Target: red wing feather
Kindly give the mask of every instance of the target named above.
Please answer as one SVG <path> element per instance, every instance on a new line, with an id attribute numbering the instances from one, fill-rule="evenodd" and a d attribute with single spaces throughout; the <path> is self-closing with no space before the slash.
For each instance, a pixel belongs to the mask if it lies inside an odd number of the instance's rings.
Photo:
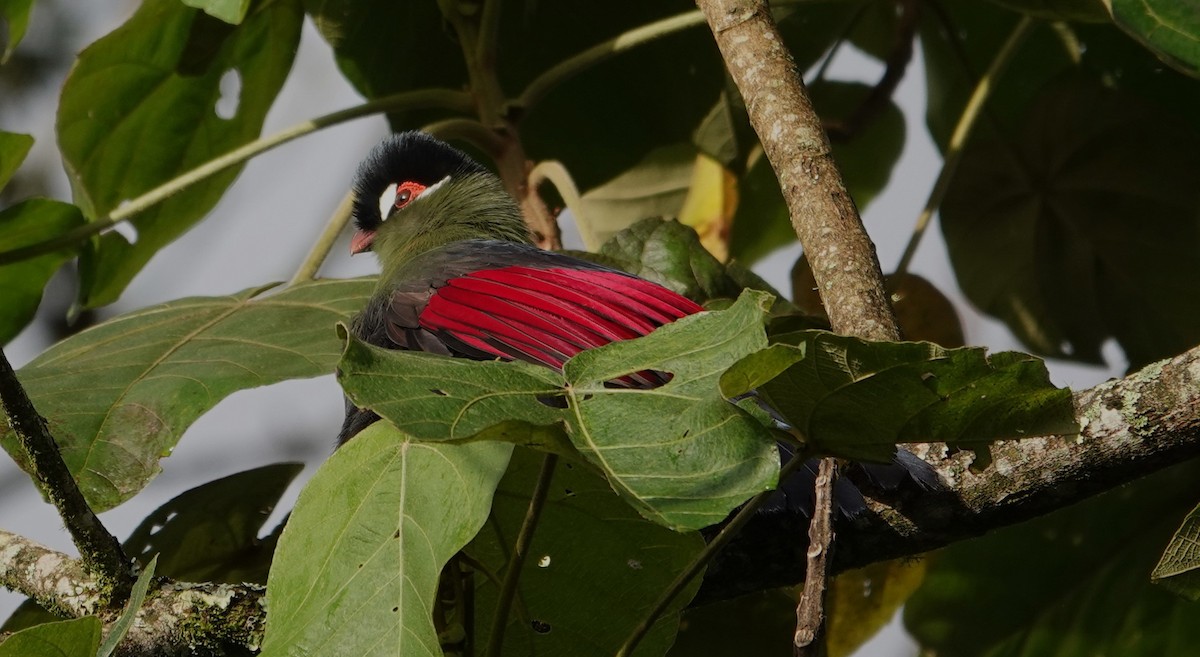
<path id="1" fill-rule="evenodd" d="M 581 350 L 643 335 L 662 325 L 702 310 L 701 306 L 661 286 L 614 271 L 564 268 L 540 269 L 521 265 L 476 271 L 450 280 L 433 294 L 419 318 L 421 328 L 452 339 L 499 358 L 523 360 L 557 368 Z M 627 383 L 645 384 L 636 378 Z"/>

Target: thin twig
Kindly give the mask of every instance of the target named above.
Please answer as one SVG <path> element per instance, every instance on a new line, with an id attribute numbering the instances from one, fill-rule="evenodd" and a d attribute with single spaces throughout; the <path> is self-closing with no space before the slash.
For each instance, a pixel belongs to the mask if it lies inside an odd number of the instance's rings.
<path id="1" fill-rule="evenodd" d="M 893 280 L 901 280 L 909 267 L 933 214 L 941 204 L 964 155 L 965 147 L 987 99 L 1003 71 L 1027 35 L 1034 22 L 1030 16 L 1025 14 L 1017 24 L 993 59 L 989 68 L 976 84 L 969 99 L 960 116 L 947 147 L 943 165 L 921 212 L 918 217 L 910 239 L 893 274 Z"/>
<path id="2" fill-rule="evenodd" d="M 821 654 L 826 622 L 823 602 L 827 586 L 831 551 L 833 546 L 834 534 L 832 523 L 833 513 L 832 489 L 838 475 L 836 459 L 824 458 L 820 463 L 815 485 L 814 508 L 808 531 L 809 546 L 806 555 L 806 577 L 803 590 L 796 610 L 797 626 L 793 642 L 793 653 L 795 657 L 805 657 Z M 807 576 L 810 572 L 821 576 Z"/>
<path id="3" fill-rule="evenodd" d="M 289 282 L 289 285 L 295 285 L 313 279 L 328 256 L 341 233 L 349 221 L 353 205 L 353 192 L 345 195 L 338 205 L 333 214 L 299 268 Z"/>
<path id="4" fill-rule="evenodd" d="M 558 459 L 557 455 L 548 453 L 544 458 L 522 525 L 516 538 L 512 555 L 509 561 L 495 609 L 486 653 L 487 657 L 499 657 L 502 651 L 504 635 L 508 621 L 509 610 L 514 601 L 524 563 L 528 554 L 528 549 L 545 503 Z"/>
<path id="5" fill-rule="evenodd" d="M 48 498 L 56 507 L 81 556 L 83 563 L 97 578 L 106 591 L 109 604 L 121 604 L 127 599 L 134 582 L 131 560 L 125 555 L 118 541 L 105 527 L 90 507 L 66 464 L 43 418 L 38 413 L 20 383 L 4 352 L 0 348 L 0 401 L 8 423 L 29 458 L 34 477 Z"/>
<path id="6" fill-rule="evenodd" d="M 759 494 L 746 503 L 721 530 L 671 583 L 642 621 L 636 626 L 617 653 L 617 657 L 628 657 L 654 625 L 670 604 L 679 594 L 736 535 L 753 516 L 758 509 L 775 491 L 771 490 Z M 808 458 L 801 453 L 796 453 L 780 471 L 779 478 L 780 485 Z"/>
<path id="7" fill-rule="evenodd" d="M 899 0 L 897 4 L 900 12 L 896 27 L 896 33 L 892 48 L 885 62 L 885 72 L 866 97 L 846 120 L 827 124 L 826 128 L 832 142 L 847 141 L 852 139 L 885 111 L 891 98 L 906 72 L 913 54 L 913 42 L 919 22 L 919 3 L 915 0 Z"/>
<path id="8" fill-rule="evenodd" d="M 0 265 L 28 259 L 74 245 L 129 219 L 191 186 L 230 167 L 235 166 L 261 153 L 316 131 L 355 119 L 386 112 L 434 107 L 457 111 L 469 112 L 472 108 L 470 95 L 460 91 L 444 89 L 426 89 L 395 94 L 299 123 L 230 151 L 168 181 L 114 209 L 104 217 L 46 241 L 7 251 L 0 252 Z"/>

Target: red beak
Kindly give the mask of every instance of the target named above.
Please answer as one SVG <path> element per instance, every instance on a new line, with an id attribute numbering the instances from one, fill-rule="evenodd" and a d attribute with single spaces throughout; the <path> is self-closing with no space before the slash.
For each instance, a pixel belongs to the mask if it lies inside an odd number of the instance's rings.
<path id="1" fill-rule="evenodd" d="M 351 255 L 353 255 L 370 250 L 375 236 L 375 231 L 371 230 L 360 230 L 356 231 L 352 238 L 350 247 Z"/>

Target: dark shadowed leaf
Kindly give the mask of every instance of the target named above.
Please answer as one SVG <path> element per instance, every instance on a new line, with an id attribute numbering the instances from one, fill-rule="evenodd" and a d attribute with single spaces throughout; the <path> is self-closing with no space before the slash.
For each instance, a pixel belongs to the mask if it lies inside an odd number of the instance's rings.
<path id="1" fill-rule="evenodd" d="M 997 4 L 1046 20 L 1071 21 L 1106 21 L 1110 19 L 1103 0 L 991 0 Z"/>
<path id="2" fill-rule="evenodd" d="M 43 289 L 51 277 L 63 263 L 74 255 L 73 249 L 66 247 L 61 250 L 34 258 L 0 266 L 0 290 L 4 291 L 0 298 L 0 344 L 4 344 L 14 337 L 32 320 L 41 301 Z M 0 243 L 6 248 L 18 248 L 50 239 L 84 223 L 84 218 L 75 205 L 44 199 L 31 199 L 0 211 Z"/>
<path id="3" fill-rule="evenodd" d="M 1200 600 L 1200 553 L 1197 548 L 1200 544 L 1200 506 L 1190 512 L 1175 533 L 1151 574 L 1153 580 L 1193 601 Z"/>
<path id="4" fill-rule="evenodd" d="M 298 42 L 302 16 L 299 0 L 261 0 L 239 26 L 231 26 L 174 0 L 147 0 L 126 23 L 82 52 L 64 87 L 56 121 L 59 143 L 76 201 L 90 221 L 98 220 L 128 200 L 259 136 L 265 115 L 289 71 Z M 180 235 L 211 210 L 241 168 L 235 167 L 199 183 L 140 214 L 131 221 L 138 234 L 132 242 L 118 232 L 109 232 L 91 241 L 81 257 L 79 304 L 87 308 L 112 303 L 142 266 L 162 247 Z"/>
<path id="5" fill-rule="evenodd" d="M 159 472 L 158 459 L 169 455 L 187 426 L 231 392 L 286 380 L 331 373 L 341 349 L 333 326 L 364 304 L 373 286 L 372 280 L 318 280 L 264 295 L 262 289 L 251 289 L 231 296 L 186 298 L 122 315 L 56 344 L 17 373 L 41 415 L 45 416 L 69 466 L 91 504 L 100 510 L 113 507 L 136 493 Z M 0 438 L 11 455 L 21 453 L 6 426 L 0 428 Z"/>
<path id="6" fill-rule="evenodd" d="M 22 630 L 9 637 L 0 644 L 0 657 L 94 657 L 100 644 L 102 625 L 100 619 L 94 616 L 87 616 L 81 618 L 44 624 Z"/>
<path id="7" fill-rule="evenodd" d="M 1113 21 L 1134 38 L 1157 55 L 1160 59 L 1178 70 L 1194 77 L 1200 77 L 1200 13 L 1194 3 L 1175 0 L 1111 0 L 1111 8 Z"/>
<path id="8" fill-rule="evenodd" d="M 789 657 L 793 655 L 792 637 L 796 622 L 796 599 L 787 589 L 773 589 L 768 591 L 752 593 L 731 599 L 690 608 L 683 612 L 677 638 L 667 655 L 671 657 L 725 657 L 731 655 L 752 655 L 756 657 Z"/>
<path id="9" fill-rule="evenodd" d="M 987 356 L 984 348 L 944 349 L 931 343 L 895 343 L 872 342 L 819 330 L 793 334 L 798 345 L 778 344 L 745 358 L 722 376 L 721 389 L 730 398 L 754 390 L 819 451 L 843 457 L 887 462 L 893 455 L 895 443 L 940 441 L 975 450 L 996 439 L 1077 433 L 1070 390 L 1053 387 L 1041 360 L 1011 351 Z"/>
<path id="10" fill-rule="evenodd" d="M 1197 495 L 1197 471 L 1193 464 L 1159 474 L 1035 520 L 989 533 L 984 537 L 955 544 L 933 559 L 923 585 L 905 606 L 905 626 L 924 649 L 939 654 L 966 657 L 1088 657 L 1098 655 L 1110 657 L 1185 657 L 1193 654 L 1200 639 L 1200 607 L 1150 583 L 1149 573 L 1163 546 Z"/>
<path id="11" fill-rule="evenodd" d="M 225 22 L 236 25 L 243 21 L 250 4 L 250 0 L 182 0 L 183 4 L 203 10 L 208 14 Z"/>
<path id="12" fill-rule="evenodd" d="M 144 562 L 153 557 L 158 558 L 158 574 L 182 581 L 248 582 L 265 583 L 277 536 L 258 539 L 262 527 L 289 484 L 302 469 L 303 464 L 281 463 L 257 468 L 218 479 L 186 491 L 161 506 L 144 519 L 124 543 L 126 553 Z"/>
<path id="13" fill-rule="evenodd" d="M 527 363 L 466 361 L 427 354 L 377 349 L 350 337 L 339 370 L 339 382 L 357 405 L 370 408 L 416 437 L 425 440 L 505 439 L 525 443 L 529 432 L 515 431 L 500 436 L 481 432 L 511 421 L 535 425 L 565 423 L 572 444 L 605 473 L 614 489 L 647 518 L 677 529 L 694 529 L 713 524 L 753 494 L 774 485 L 779 460 L 773 443 L 762 424 L 721 396 L 717 377 L 738 359 L 767 345 L 763 325 L 769 294 L 748 291 L 728 310 L 689 315 L 646 336 L 586 351 L 568 361 L 563 374 Z M 604 383 L 644 369 L 673 373 L 671 382 L 655 389 L 618 389 Z"/>
<path id="14" fill-rule="evenodd" d="M 1180 281 L 1200 280 L 1200 259 L 1195 258 L 1195 245 L 1200 237 L 1200 197 L 1194 181 L 1200 180 L 1200 133 L 1164 113 L 1086 79 L 1068 77 L 1045 89 L 1013 141 L 976 141 L 968 151 L 941 208 L 941 224 L 960 286 L 974 304 L 1002 320 L 1036 353 L 1100 363 L 1102 343 L 1111 335 L 1118 340 L 1133 367 L 1182 351 L 1200 341 L 1200 297 L 1178 294 Z"/>
<path id="15" fill-rule="evenodd" d="M 559 461 L 522 572 L 515 606 L 511 611 L 505 635 L 504 654 L 612 656 L 662 592 L 703 547 L 703 540 L 696 533 L 676 533 L 643 519 L 614 493 L 604 478 L 575 464 Z M 489 522 L 465 551 L 492 573 L 503 575 L 528 506 L 530 494 L 539 472 L 542 455 L 519 449 L 498 488 Z M 477 646 L 487 645 L 498 592 L 496 581 L 476 571 L 475 637 Z M 699 582 L 698 578 L 676 600 L 638 649 L 637 654 L 660 655 L 671 642 L 679 608 L 687 604 Z M 604 610 L 604 622 L 597 622 L 597 609 Z"/>
<path id="16" fill-rule="evenodd" d="M 0 58 L 0 64 L 6 63 L 22 39 L 28 26 L 33 0 L 0 0 L 0 22 L 7 23 L 7 33 L 4 40 L 4 50 Z"/>
<path id="17" fill-rule="evenodd" d="M 262 657 L 286 655 L 443 656 L 432 616 L 440 571 L 447 561 L 473 538 L 487 519 L 494 491 L 508 463 L 512 445 L 488 441 L 463 445 L 415 441 L 385 422 L 374 423 L 337 451 L 305 487 L 281 537 L 267 587 L 268 614 Z"/>

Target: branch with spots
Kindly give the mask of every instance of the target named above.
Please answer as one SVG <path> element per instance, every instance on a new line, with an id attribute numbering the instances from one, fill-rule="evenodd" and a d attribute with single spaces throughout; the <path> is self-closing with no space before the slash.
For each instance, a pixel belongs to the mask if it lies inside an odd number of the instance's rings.
<path id="1" fill-rule="evenodd" d="M 158 577 L 116 654 L 126 657 L 205 654 L 221 654 L 230 646 L 255 647 L 260 644 L 265 622 L 265 612 L 262 605 L 263 587 L 246 584 L 186 584 Z M 106 626 L 106 635 L 121 610 L 107 609 L 100 581 L 81 562 L 18 535 L 0 529 L 0 585 L 29 596 L 45 608 L 65 617 L 99 616 Z"/>
<path id="2" fill-rule="evenodd" d="M 1199 346 L 1170 359 L 1154 363 L 1137 372 L 1075 393 L 1074 402 L 1081 431 L 1078 436 L 1047 436 L 991 444 L 992 464 L 978 473 L 970 469 L 973 457 L 970 452 L 949 453 L 943 444 L 916 445 L 912 449 L 935 467 L 948 489 L 938 492 L 867 500 L 873 512 L 837 527 L 838 545 L 832 557 L 832 571 L 839 572 L 880 561 L 919 554 L 1054 511 L 1200 455 L 1200 350 Z M 804 559 L 771 561 L 758 558 L 753 569 L 734 566 L 745 561 L 745 553 L 719 557 L 705 580 L 704 599 L 726 598 L 749 591 L 794 584 L 804 577 Z M 795 536 L 778 536 L 776 545 L 755 542 L 754 553 L 787 554 Z M 777 536 L 781 530 L 769 526 L 755 536 Z"/>

